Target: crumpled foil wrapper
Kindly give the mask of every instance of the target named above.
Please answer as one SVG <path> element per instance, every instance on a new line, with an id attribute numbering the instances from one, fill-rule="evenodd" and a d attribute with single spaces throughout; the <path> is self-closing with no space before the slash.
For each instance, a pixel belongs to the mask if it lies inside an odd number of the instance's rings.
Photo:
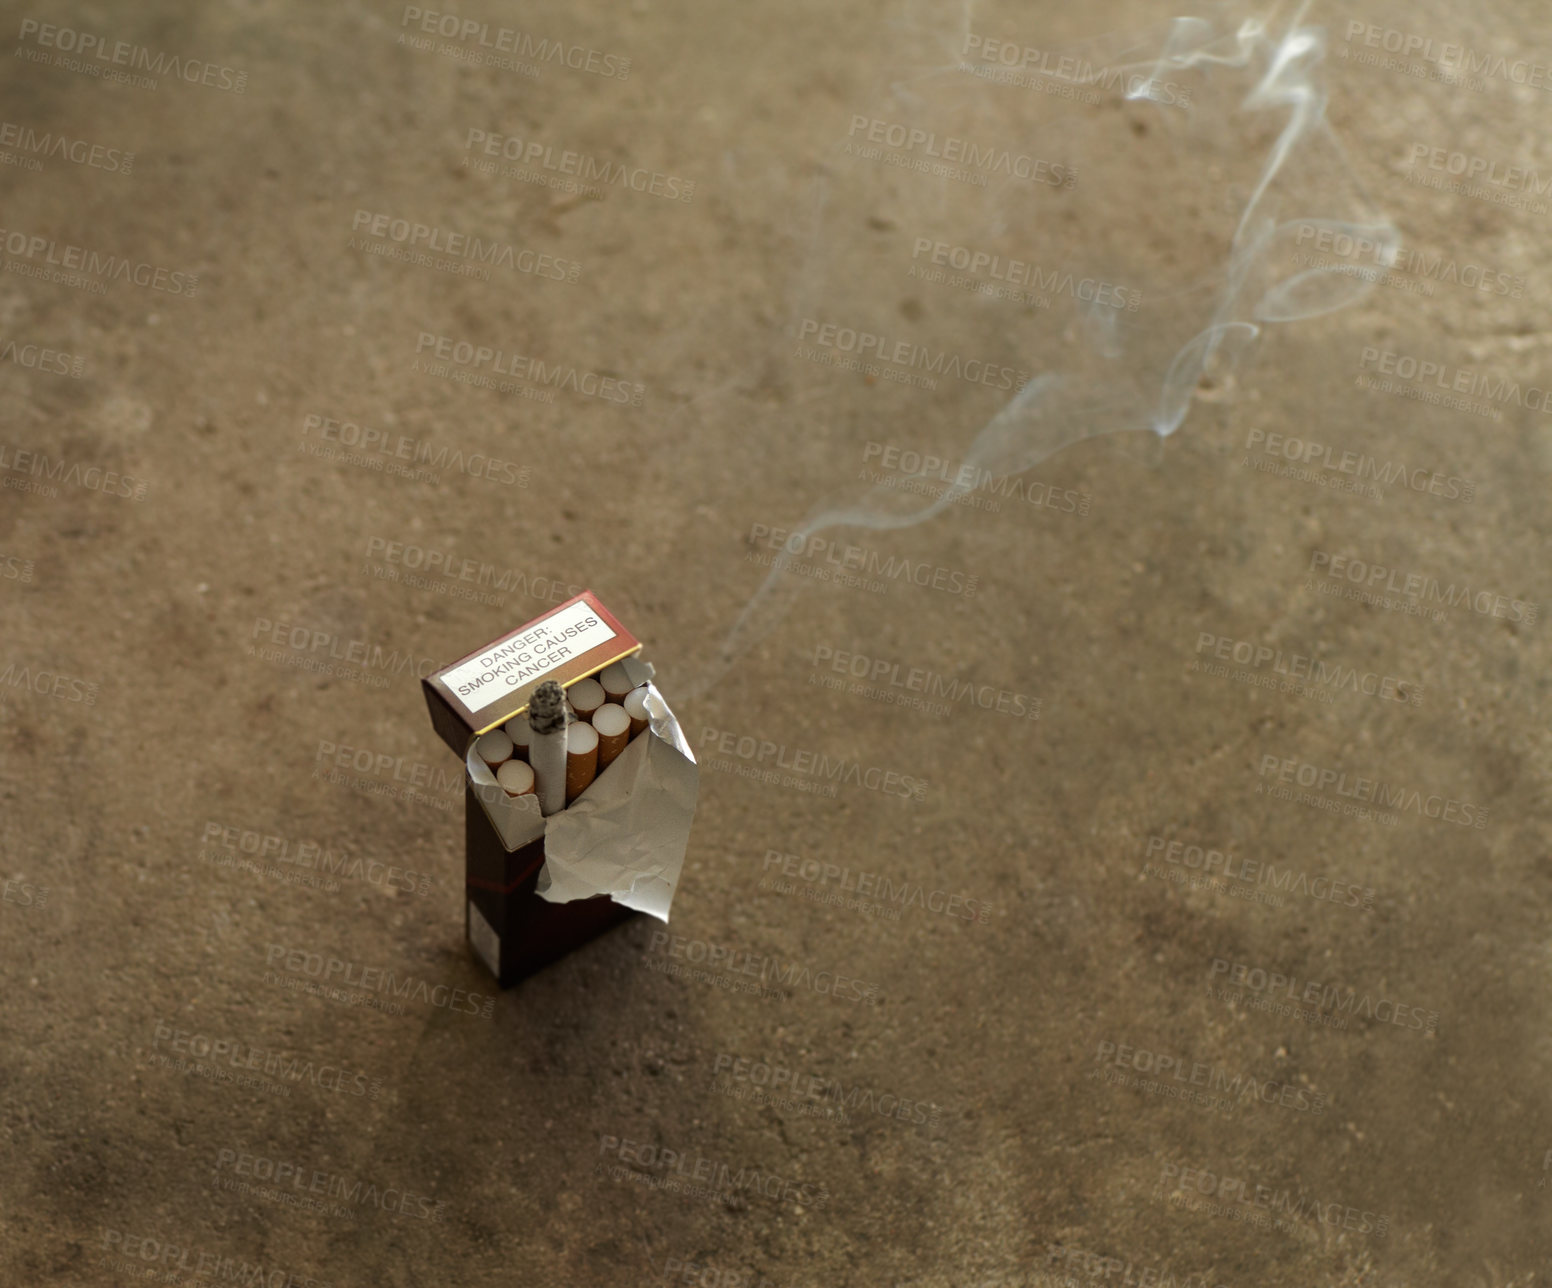
<path id="1" fill-rule="evenodd" d="M 666 923 L 683 862 L 698 792 L 698 764 L 677 720 L 658 690 L 650 682 L 654 668 L 635 657 L 624 660 L 632 679 L 648 686 L 646 704 L 650 723 L 569 807 L 547 819 L 542 816 L 536 796 L 509 797 L 470 745 L 465 761 L 475 794 L 508 852 L 544 836 L 546 861 L 537 881 L 536 892 L 550 902 L 562 903 L 603 894 L 626 907 L 655 916 Z"/>

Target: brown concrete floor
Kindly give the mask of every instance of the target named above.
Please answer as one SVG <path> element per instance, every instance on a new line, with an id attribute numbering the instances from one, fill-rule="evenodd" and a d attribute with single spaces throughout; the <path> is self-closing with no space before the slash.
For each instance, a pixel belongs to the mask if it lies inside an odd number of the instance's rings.
<path id="1" fill-rule="evenodd" d="M 636 4 L 456 11 L 631 62 L 625 79 L 547 64 L 538 78 L 401 47 L 398 7 L 238 0 L 218 6 L 10 5 L 2 120 L 102 148 L 0 169 L 5 228 L 199 277 L 192 298 L 117 280 L 102 294 L 9 271 L 0 278 L 0 402 L 3 643 L 0 958 L 0 1282 L 75 1285 L 237 1282 L 420 1285 L 1046 1285 L 1530 1285 L 1550 1274 L 1548 627 L 1456 608 L 1437 621 L 1308 589 L 1311 558 L 1341 555 L 1546 606 L 1551 437 L 1539 412 L 1510 406 L 1499 421 L 1354 387 L 1364 347 L 1546 383 L 1546 215 L 1405 182 L 1413 143 L 1548 169 L 1542 88 L 1450 85 L 1355 61 L 1348 12 L 1328 12 L 1330 113 L 1355 185 L 1419 248 L 1526 280 L 1518 295 L 1380 287 L 1349 310 L 1270 330 L 1241 369 L 1202 388 L 1180 433 L 1083 442 L 1032 472 L 1054 504 L 958 509 L 912 530 L 827 536 L 979 580 L 977 593 L 817 586 L 713 684 L 719 647 L 761 578 L 750 526 L 793 527 L 820 498 L 854 489 L 870 443 L 957 456 L 1006 395 L 961 381 L 927 392 L 794 358 L 801 319 L 816 316 L 1038 371 L 1085 351 L 1079 314 L 979 299 L 909 276 L 915 238 L 947 239 L 1138 285 L 1137 327 L 1154 350 L 1202 303 L 1281 114 L 1239 114 L 1196 136 L 1176 109 L 1079 104 L 946 71 L 966 30 L 1053 48 L 1157 43 L 1158 11 L 1117 0 L 1076 7 Z M 461 934 L 462 809 L 455 788 L 388 797 L 394 778 L 452 774 L 410 672 L 305 669 L 355 640 L 442 663 L 543 611 L 553 583 L 588 585 L 642 638 L 693 741 L 714 729 L 926 779 L 921 801 L 843 785 L 832 799 L 703 765 L 700 808 L 670 928 L 676 937 L 867 981 L 876 1007 L 797 987 L 765 1000 L 657 969 L 671 962 L 640 918 L 496 999 L 488 1018 L 411 999 L 399 1016 L 292 991 L 267 972 L 277 944 L 484 995 Z M 1079 167 L 1075 190 L 974 186 L 846 158 L 839 149 L 854 114 L 1028 145 Z M 470 128 L 536 139 L 696 182 L 691 202 L 613 190 L 591 201 L 461 165 Z M 475 282 L 350 247 L 358 209 L 424 221 L 580 263 L 575 284 L 505 270 Z M 536 356 L 645 386 L 639 408 L 563 391 L 547 404 L 413 370 L 422 331 Z M 1290 434 L 1474 483 L 1471 503 L 1391 486 L 1379 500 L 1249 469 L 1251 431 Z M 244 93 L 164 79 L 150 90 L 15 56 L 42 48 L 29 18 L 248 73 Z M 1379 780 L 1487 812 L 1481 829 L 1407 813 L 1387 824 L 1261 793 L 1265 756 Z M 941 715 L 821 687 L 816 661 L 844 651 L 1039 699 L 1033 722 L 960 704 Z M 1326 687 L 1313 698 L 1192 671 L 1203 632 L 1420 686 L 1418 705 Z M 1291 891 L 1275 906 L 1150 875 L 1153 836 L 1373 891 L 1356 909 Z M 413 478 L 307 453 L 309 416 L 346 420 L 511 465 L 499 478 Z M 771 887 L 770 851 L 984 903 L 985 924 L 908 906 L 895 919 Z M 1374 27 L 1532 60 L 1550 31 L 1534 7 L 1387 5 L 1362 15 Z M 1344 1029 L 1221 995 L 1216 960 L 1438 1015 L 1427 1031 L 1349 1014 Z M 236 865 L 226 827 L 425 874 L 310 887 Z M 1242 1096 L 1229 1113 L 1112 1081 L 1159 1055 L 1272 1086 L 1292 1107 Z M 731 1095 L 718 1057 L 825 1079 L 855 1095 L 848 1122 Z M 381 576 L 392 542 L 506 569 L 498 604 Z M 280 1164 L 409 1204 L 315 1209 L 222 1184 Z M 709 1200 L 666 1188 L 663 1149 L 721 1178 Z M 19 450 L 66 463 L 55 495 L 17 490 Z M 317 774 L 335 744 L 395 765 L 341 784 Z M 1289 194 L 1345 208 L 1330 159 Z M 261 651 L 269 622 L 320 632 L 318 649 Z M 1247 87 L 1223 71 L 1180 73 L 1217 106 Z M 26 366 L 28 343 L 83 359 L 80 376 Z M 733 1188 L 759 1170 L 776 1194 Z"/>

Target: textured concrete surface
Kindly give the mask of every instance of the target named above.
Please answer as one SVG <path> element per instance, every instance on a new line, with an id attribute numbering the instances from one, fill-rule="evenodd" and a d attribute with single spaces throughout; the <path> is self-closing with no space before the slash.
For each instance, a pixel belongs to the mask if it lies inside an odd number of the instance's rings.
<path id="1" fill-rule="evenodd" d="M 10 5 L 4 19 L 0 412 L 0 879 L 0 1279 L 9 1284 L 775 1285 L 1531 1285 L 1552 1275 L 1548 1062 L 1547 422 L 1525 391 L 1548 384 L 1544 180 L 1552 168 L 1545 123 L 1547 16 L 1529 4 L 1323 11 L 1331 136 L 1308 134 L 1267 202 L 1279 220 L 1393 221 L 1411 257 L 1348 308 L 1280 326 L 1194 384 L 1180 431 L 1096 437 L 908 529 L 827 529 L 784 616 L 758 609 L 730 667 L 721 650 L 771 562 L 770 535 L 927 452 L 955 464 L 1011 394 L 983 372 L 1063 370 L 1094 423 L 1158 400 L 1166 360 L 1211 316 L 1235 229 L 1290 109 L 1242 107 L 1291 13 L 1244 32 L 1251 65 L 1164 69 L 1174 103 L 1125 102 L 1113 80 L 1084 102 L 1060 54 L 1145 76 L 1168 31 L 1148 5 L 460 6 L 484 34 L 428 37 L 403 6 L 232 0 L 215 6 Z M 668 933 L 640 917 L 499 997 L 463 943 L 460 767 L 431 732 L 416 679 L 588 585 L 639 635 L 702 759 L 701 805 Z M 488 280 L 392 258 L 395 219 L 499 245 Z M 575 387 L 510 391 L 455 379 L 459 341 L 576 370 Z M 1076 169 L 1071 188 L 965 161 L 954 175 L 906 168 L 953 138 Z M 543 183 L 482 167 L 469 131 L 514 138 Z M 642 178 L 592 195 L 565 190 L 567 150 Z M 938 244 L 999 254 L 959 285 L 927 276 Z M 846 369 L 841 327 L 906 344 L 868 372 Z M 1013 85 L 956 69 L 994 38 L 1017 47 Z M 1418 396 L 1474 375 L 1518 381 L 1456 409 Z M 914 386 L 910 345 L 987 365 Z M 1048 299 L 1008 299 L 1012 261 L 1041 264 Z M 1254 269 L 1252 299 L 1294 271 L 1299 242 Z M 1313 446 L 1309 477 L 1278 475 L 1287 436 Z M 1138 293 L 1090 307 L 1063 275 Z M 1478 160 L 1480 192 L 1424 185 Z M 469 63 L 484 39 L 529 70 Z M 1258 9 L 1226 6 L 1208 16 L 1227 33 Z M 1431 74 L 1474 58 L 1469 84 Z M 372 981 L 414 979 L 397 1001 Z M 323 995 L 307 971 L 337 961 Z"/>

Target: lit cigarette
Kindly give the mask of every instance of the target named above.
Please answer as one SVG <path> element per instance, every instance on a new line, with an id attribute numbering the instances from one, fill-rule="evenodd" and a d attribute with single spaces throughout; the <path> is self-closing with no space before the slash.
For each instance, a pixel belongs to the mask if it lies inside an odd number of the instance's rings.
<path id="1" fill-rule="evenodd" d="M 610 702 L 621 703 L 634 687 L 627 674 L 623 662 L 616 662 L 607 667 L 599 674 L 598 678 Z"/>
<path id="2" fill-rule="evenodd" d="M 593 726 L 585 722 L 578 722 L 568 727 L 565 732 L 566 759 L 565 797 L 567 806 L 588 787 L 595 777 L 599 766 L 599 754 L 600 738 Z"/>
<path id="3" fill-rule="evenodd" d="M 515 797 L 534 793 L 535 779 L 532 768 L 525 762 L 513 759 L 502 764 L 496 775 L 497 782 L 506 792 L 508 796 Z"/>
<path id="4" fill-rule="evenodd" d="M 592 725 L 598 736 L 598 751 L 597 770 L 601 773 L 625 747 L 630 739 L 631 721 L 624 708 L 617 704 L 609 703 L 601 706 L 592 717 Z"/>
<path id="5" fill-rule="evenodd" d="M 530 701 L 528 720 L 531 731 L 529 762 L 535 775 L 535 789 L 543 816 L 547 817 L 565 809 L 568 765 L 565 697 L 561 686 L 555 680 L 546 680 L 537 687 Z"/>
<path id="6" fill-rule="evenodd" d="M 527 715 L 522 713 L 507 722 L 503 728 L 513 743 L 513 758 L 526 762 L 529 758 L 529 748 L 531 733 Z"/>
<path id="7" fill-rule="evenodd" d="M 476 752 L 493 771 L 513 757 L 513 741 L 503 729 L 492 729 L 479 737 L 475 745 Z"/>
<path id="8" fill-rule="evenodd" d="M 583 720 L 590 720 L 597 709 L 605 703 L 606 697 L 603 687 L 596 679 L 590 677 L 573 684 L 567 693 L 573 709 L 578 717 Z"/>
<path id="9" fill-rule="evenodd" d="M 630 737 L 633 738 L 648 727 L 649 719 L 645 701 L 647 693 L 647 685 L 642 685 L 627 694 L 622 706 L 630 721 Z"/>

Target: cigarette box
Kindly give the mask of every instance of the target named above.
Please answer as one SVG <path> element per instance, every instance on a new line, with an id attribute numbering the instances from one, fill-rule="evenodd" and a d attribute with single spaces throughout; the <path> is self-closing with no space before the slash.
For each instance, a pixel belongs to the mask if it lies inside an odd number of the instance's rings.
<path id="1" fill-rule="evenodd" d="M 423 679 L 422 686 L 434 730 L 466 763 L 466 936 L 474 954 L 505 988 L 641 911 L 666 921 L 679 876 L 698 789 L 698 771 L 692 750 L 653 680 L 654 668 L 641 657 L 642 645 L 588 590 Z M 529 702 L 541 682 L 555 680 L 571 699 L 576 684 L 602 678 L 638 713 L 608 740 L 612 760 L 563 808 L 544 816 L 536 793 L 510 796 L 475 745 L 483 734 L 525 723 Z M 579 715 L 568 702 L 568 725 L 586 722 L 592 711 Z M 605 741 L 583 729 L 585 745 Z M 509 746 L 492 732 L 499 749 Z"/>
<path id="2" fill-rule="evenodd" d="M 558 904 L 539 898 L 535 889 L 545 860 L 543 837 L 507 852 L 470 785 L 466 785 L 466 875 L 465 920 L 466 938 L 475 954 L 504 989 L 635 914 L 634 910 L 616 902 L 605 894 Z"/>

